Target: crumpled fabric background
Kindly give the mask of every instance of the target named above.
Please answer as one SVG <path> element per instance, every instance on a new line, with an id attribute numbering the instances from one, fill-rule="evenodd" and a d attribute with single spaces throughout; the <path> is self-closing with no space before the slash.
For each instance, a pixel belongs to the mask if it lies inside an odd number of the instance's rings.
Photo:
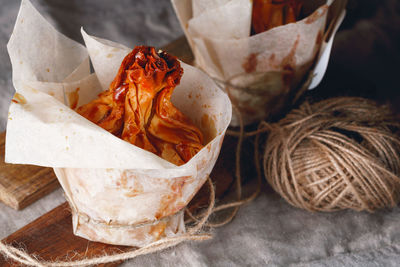
<path id="1" fill-rule="evenodd" d="M 365 212 L 344 211 L 326 214 L 322 213 L 311 213 L 292 207 L 265 185 L 263 192 L 255 201 L 242 207 L 233 222 L 214 231 L 215 236 L 213 240 L 200 243 L 186 243 L 159 253 L 140 257 L 122 264 L 126 266 L 291 266 L 400 266 L 400 209 L 379 211 L 373 214 Z M 400 103 L 400 87 L 398 81 L 400 58 L 400 0 L 349 0 L 349 12 L 343 25 L 335 40 L 328 72 L 323 82 L 311 95 L 318 98 L 334 95 L 361 95 L 375 98 L 380 101 L 391 100 Z M 82 25 L 89 34 L 120 42 L 131 47 L 135 45 L 144 44 L 161 47 L 183 34 L 169 1 L 165 0 L 120 0 L 116 1 L 98 0 L 37 0 L 32 1 L 36 8 L 61 32 L 75 40 L 82 42 L 79 29 Z M 19 1 L 0 0 L 0 131 L 5 130 L 9 103 L 14 92 L 11 81 L 11 66 L 6 49 L 6 44 L 12 31 L 19 7 Z M 0 240 L 36 218 L 65 201 L 61 188 L 22 211 L 17 212 L 0 203 Z"/>

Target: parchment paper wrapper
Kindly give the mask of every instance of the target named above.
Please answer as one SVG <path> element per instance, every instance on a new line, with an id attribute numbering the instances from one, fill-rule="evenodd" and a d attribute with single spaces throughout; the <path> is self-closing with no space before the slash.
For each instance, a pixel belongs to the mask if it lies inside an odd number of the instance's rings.
<path id="1" fill-rule="evenodd" d="M 244 0 L 225 0 L 221 1 L 201 0 L 171 0 L 179 20 L 194 54 L 197 65 L 217 81 L 221 87 L 227 91 L 233 103 L 238 105 L 246 125 L 267 118 L 280 112 L 282 108 L 295 99 L 308 88 L 312 89 L 317 86 L 322 79 L 326 70 L 334 36 L 345 15 L 346 0 L 331 0 L 325 1 L 317 0 L 305 0 L 304 12 L 310 15 L 300 21 L 277 27 L 259 34 L 250 37 L 252 9 L 252 1 Z M 231 125 L 238 126 L 238 120 L 234 115 Z"/>
<path id="2" fill-rule="evenodd" d="M 205 182 L 213 167 L 218 156 L 225 132 L 231 119 L 231 106 L 228 96 L 204 73 L 183 63 L 184 73 L 180 84 L 174 91 L 172 102 L 200 128 L 204 135 L 206 146 L 187 163 L 179 167 L 149 152 L 123 141 L 77 114 L 73 109 L 94 99 L 100 91 L 106 89 L 116 74 L 121 62 L 130 49 L 116 43 L 89 36 L 82 30 L 86 48 L 55 31 L 33 7 L 30 2 L 23 0 L 14 30 L 9 42 L 8 47 L 13 69 L 13 81 L 16 93 L 10 107 L 6 141 L 6 162 L 53 167 L 72 209 L 74 233 L 90 240 L 122 245 L 141 246 L 165 236 L 172 236 L 185 232 L 182 210 Z M 88 54 L 96 73 L 90 74 Z"/>

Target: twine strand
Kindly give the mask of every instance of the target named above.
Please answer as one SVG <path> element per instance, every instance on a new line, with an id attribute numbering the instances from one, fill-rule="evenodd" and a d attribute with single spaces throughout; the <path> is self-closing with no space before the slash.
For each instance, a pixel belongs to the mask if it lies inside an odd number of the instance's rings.
<path id="1" fill-rule="evenodd" d="M 270 131 L 271 125 L 263 121 L 259 124 L 257 130 L 253 132 L 245 132 L 243 120 L 240 112 L 236 105 L 233 104 L 234 109 L 238 116 L 240 125 L 240 132 L 231 131 L 226 133 L 232 136 L 239 137 L 236 152 L 236 172 L 235 170 L 236 178 L 236 185 L 238 190 L 237 192 L 238 200 L 230 203 L 224 204 L 218 206 L 213 209 L 213 213 L 232 208 L 235 208 L 229 216 L 222 221 L 217 223 L 207 223 L 206 226 L 215 228 L 223 226 L 230 222 L 236 214 L 239 207 L 254 200 L 259 194 L 261 190 L 262 178 L 262 174 L 259 157 L 259 139 L 261 134 Z M 248 198 L 241 199 L 241 178 L 240 159 L 242 143 L 244 138 L 249 137 L 255 135 L 254 152 L 254 161 L 256 169 L 257 177 L 257 184 L 256 189 Z M 192 221 L 200 222 L 199 221 L 198 217 L 203 217 L 203 214 L 196 216 L 188 209 L 185 209 L 186 213 Z"/>
<path id="2" fill-rule="evenodd" d="M 176 237 L 170 237 L 161 239 L 141 248 L 131 251 L 87 259 L 72 261 L 59 261 L 55 262 L 41 261 L 28 254 L 22 250 L 0 242 L 0 252 L 5 256 L 17 262 L 30 266 L 41 267 L 46 266 L 53 267 L 82 266 L 87 266 L 108 263 L 118 261 L 122 261 L 135 258 L 135 257 L 159 251 L 175 246 L 186 241 L 201 241 L 211 239 L 212 235 L 208 233 L 199 233 L 205 224 L 211 214 L 214 207 L 215 199 L 215 189 L 209 176 L 207 180 L 210 190 L 210 196 L 209 205 L 202 219 L 194 226 L 188 229 L 187 233 Z"/>
<path id="3" fill-rule="evenodd" d="M 306 102 L 297 109 L 293 110 L 282 120 L 271 126 L 263 158 L 264 175 L 272 188 L 288 202 L 294 206 L 311 211 L 335 211 L 344 209 L 365 210 L 371 212 L 384 207 L 390 208 L 395 206 L 400 200 L 400 130 L 399 123 L 389 108 L 385 106 L 379 106 L 376 102 L 362 98 L 352 97 L 339 97 L 329 99 L 312 104 Z"/>

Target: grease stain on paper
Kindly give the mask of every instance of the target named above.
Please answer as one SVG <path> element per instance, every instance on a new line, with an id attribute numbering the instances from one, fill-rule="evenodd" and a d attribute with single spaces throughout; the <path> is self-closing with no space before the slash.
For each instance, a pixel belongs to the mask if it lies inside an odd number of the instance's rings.
<path id="1" fill-rule="evenodd" d="M 316 45 L 320 46 L 322 44 L 323 36 L 323 32 L 321 31 L 319 31 L 316 39 Z"/>
<path id="2" fill-rule="evenodd" d="M 76 109 L 79 101 L 79 93 L 78 93 L 80 89 L 79 87 L 77 88 L 76 89 L 76 90 L 69 93 L 68 92 L 68 97 L 70 108 L 74 110 Z"/>
<path id="3" fill-rule="evenodd" d="M 242 66 L 246 73 L 251 73 L 255 71 L 257 67 L 258 62 L 257 55 L 258 57 L 258 53 L 251 53 L 246 59 L 243 63 Z"/>
<path id="4" fill-rule="evenodd" d="M 282 78 L 285 85 L 289 86 L 294 78 L 295 74 L 296 59 L 295 55 L 300 41 L 300 35 L 298 35 L 296 40 L 291 50 L 287 56 L 282 60 L 281 65 L 282 68 L 285 72 Z"/>
<path id="5" fill-rule="evenodd" d="M 183 189 L 187 181 L 192 177 L 190 176 L 184 176 L 180 177 L 173 178 L 172 184 L 169 185 L 171 191 L 162 196 L 161 199 L 158 210 L 155 214 L 155 218 L 158 220 L 166 216 L 172 215 L 180 210 L 184 206 L 182 205 Z"/>
<path id="6" fill-rule="evenodd" d="M 204 137 L 204 143 L 206 144 L 210 141 L 215 137 L 217 132 L 213 118 L 212 118 L 206 114 L 204 114 L 201 118 L 201 126 Z"/>
<path id="7" fill-rule="evenodd" d="M 19 104 L 26 104 L 27 102 L 24 96 L 18 93 L 15 93 L 14 98 L 13 96 L 12 102 Z"/>
<path id="8" fill-rule="evenodd" d="M 166 222 L 161 222 L 156 225 L 152 226 L 150 232 L 154 237 L 157 241 L 158 240 L 163 236 L 164 236 L 164 233 L 167 226 Z"/>

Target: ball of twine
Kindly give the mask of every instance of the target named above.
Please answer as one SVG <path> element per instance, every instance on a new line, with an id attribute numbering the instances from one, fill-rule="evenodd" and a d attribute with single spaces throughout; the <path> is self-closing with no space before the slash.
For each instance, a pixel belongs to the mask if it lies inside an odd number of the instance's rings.
<path id="1" fill-rule="evenodd" d="M 373 211 L 380 208 L 393 207 L 398 203 L 400 195 L 400 139 L 397 134 L 399 126 L 389 108 L 384 106 L 379 106 L 373 101 L 361 98 L 347 97 L 341 97 L 322 101 L 311 105 L 307 102 L 298 109 L 294 110 L 273 127 L 268 138 L 264 158 L 264 170 L 266 178 L 274 190 L 294 206 L 311 211 L 333 211 L 347 209 Z"/>

